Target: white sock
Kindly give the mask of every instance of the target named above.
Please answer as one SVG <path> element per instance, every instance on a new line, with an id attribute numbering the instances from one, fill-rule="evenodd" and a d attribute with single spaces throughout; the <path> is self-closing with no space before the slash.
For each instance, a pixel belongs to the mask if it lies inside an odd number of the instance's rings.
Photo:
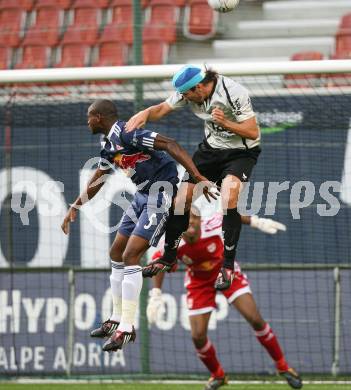
<path id="1" fill-rule="evenodd" d="M 122 312 L 120 324 L 118 328 L 119 332 L 120 331 L 132 332 L 132 327 L 135 321 L 135 317 L 143 280 L 142 275 L 142 266 L 126 266 L 124 269 L 124 278 L 122 284 Z"/>
<path id="2" fill-rule="evenodd" d="M 121 318 L 122 304 L 122 284 L 124 273 L 124 262 L 117 262 L 111 261 L 111 265 L 112 271 L 110 277 L 110 282 L 112 295 L 113 307 L 113 312 L 110 318 L 111 322 L 112 321 L 120 322 Z"/>

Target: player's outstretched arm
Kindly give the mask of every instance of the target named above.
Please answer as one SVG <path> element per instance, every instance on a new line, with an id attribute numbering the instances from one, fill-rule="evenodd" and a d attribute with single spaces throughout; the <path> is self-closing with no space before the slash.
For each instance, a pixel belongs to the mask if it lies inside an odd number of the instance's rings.
<path id="1" fill-rule="evenodd" d="M 148 107 L 148 108 L 137 113 L 129 119 L 125 127 L 127 133 L 137 128 L 144 127 L 147 121 L 156 121 L 160 119 L 173 110 L 166 102 L 162 102 L 162 103 Z"/>
<path id="2" fill-rule="evenodd" d="M 216 185 L 210 181 L 199 172 L 192 160 L 189 154 L 174 140 L 165 136 L 158 134 L 155 140 L 154 145 L 154 149 L 159 150 L 163 150 L 169 153 L 177 162 L 181 164 L 194 179 L 196 183 L 201 183 L 203 192 L 207 200 L 210 201 L 210 198 L 217 199 L 218 194 Z"/>
<path id="3" fill-rule="evenodd" d="M 69 224 L 75 221 L 78 209 L 85 203 L 92 199 L 101 188 L 105 182 L 106 175 L 109 174 L 110 170 L 102 170 L 98 168 L 92 177 L 89 181 L 85 190 L 74 202 L 70 207 L 67 213 L 61 226 L 62 229 L 65 234 L 69 234 Z"/>
<path id="4" fill-rule="evenodd" d="M 243 224 L 245 224 L 249 225 L 253 228 L 257 229 L 267 234 L 275 234 L 279 231 L 286 231 L 286 225 L 283 224 L 274 220 L 266 218 L 261 218 L 255 215 L 251 216 L 241 216 L 241 220 Z"/>

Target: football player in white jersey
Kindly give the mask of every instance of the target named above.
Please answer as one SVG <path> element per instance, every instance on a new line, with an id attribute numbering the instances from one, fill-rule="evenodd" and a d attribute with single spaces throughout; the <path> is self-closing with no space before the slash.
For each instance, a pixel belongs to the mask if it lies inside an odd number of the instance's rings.
<path id="1" fill-rule="evenodd" d="M 177 259 L 186 265 L 186 269 L 184 285 L 187 291 L 187 306 L 192 338 L 198 357 L 208 369 L 211 375 L 209 380 L 203 390 L 215 390 L 227 383 L 228 379 L 218 358 L 215 347 L 207 336 L 210 317 L 212 312 L 216 307 L 216 291 L 214 287 L 214 282 L 222 263 L 223 255 L 223 244 L 221 227 L 222 217 L 220 213 L 214 213 L 210 219 L 201 219 L 197 211 L 196 214 L 191 213 L 189 227 L 185 233 L 177 251 Z M 222 292 L 227 299 L 228 304 L 232 305 L 251 326 L 258 341 L 265 349 L 273 360 L 279 374 L 286 379 L 287 383 L 294 389 L 301 389 L 302 381 L 298 374 L 287 362 L 277 337 L 269 325 L 262 317 L 258 309 L 250 287 L 248 278 L 241 270 L 239 264 L 235 262 L 235 276 L 229 288 Z M 164 273 L 159 273 L 153 279 L 153 287 L 150 291 L 147 309 L 147 316 L 150 324 L 155 323 L 165 309 L 161 290 Z M 272 234 L 285 230 L 285 225 L 270 219 L 260 218 L 256 216 L 249 217 L 245 215 L 242 222 L 258 229 L 266 233 Z M 154 253 L 153 260 L 162 257 L 162 251 Z"/>
<path id="2" fill-rule="evenodd" d="M 229 288 L 234 277 L 234 261 L 241 228 L 241 219 L 237 209 L 239 195 L 243 182 L 247 182 L 260 153 L 260 131 L 247 89 L 230 78 L 225 77 L 210 69 L 204 70 L 197 66 L 187 65 L 175 74 L 172 82 L 176 91 L 165 101 L 137 113 L 127 122 L 126 130 L 131 131 L 136 128 L 144 126 L 146 122 L 158 120 L 173 111 L 188 105 L 196 116 L 204 121 L 204 139 L 193 156 L 193 160 L 200 173 L 221 186 L 223 217 L 222 229 L 224 240 L 224 261 L 215 283 L 216 290 L 224 290 Z M 185 212 L 184 215 L 176 215 L 171 217 L 166 230 L 165 251 L 163 258 L 143 271 L 143 276 L 152 276 L 161 271 L 170 270 L 170 264 L 175 262 L 176 247 L 179 241 L 179 231 L 184 225 L 184 219 L 188 217 Z M 191 179 L 181 186 L 178 196 L 178 205 L 183 203 L 186 198 L 185 210 L 189 210 L 193 198 L 194 184 Z"/>

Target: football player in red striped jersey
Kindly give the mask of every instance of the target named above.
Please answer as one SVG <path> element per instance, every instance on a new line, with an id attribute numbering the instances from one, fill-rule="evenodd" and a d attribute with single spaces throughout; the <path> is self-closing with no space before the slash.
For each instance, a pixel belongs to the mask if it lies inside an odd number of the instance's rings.
<path id="1" fill-rule="evenodd" d="M 216 307 L 215 299 L 216 295 L 215 282 L 223 261 L 222 215 L 218 213 L 206 220 L 201 220 L 198 211 L 191 213 L 189 227 L 183 235 L 183 239 L 178 248 L 177 258 L 187 266 L 185 280 L 185 285 L 187 292 L 187 304 L 193 342 L 199 358 L 211 373 L 210 378 L 204 390 L 212 390 L 226 384 L 228 379 L 216 354 L 215 348 L 208 337 L 207 332 L 211 313 Z M 255 302 L 247 277 L 241 270 L 239 264 L 235 262 L 235 276 L 229 289 L 222 291 L 229 304 L 233 305 L 252 327 L 258 341 L 266 350 L 273 360 L 279 374 L 284 377 L 292 388 L 298 389 L 302 387 L 302 380 L 294 369 L 288 365 L 277 338 L 270 326 L 262 317 Z M 164 310 L 161 289 L 164 273 L 159 273 L 153 278 L 154 286 L 150 291 L 150 296 L 147 311 L 149 323 L 155 323 L 160 310 Z M 279 230 L 285 230 L 285 225 L 270 219 L 242 216 L 242 222 L 267 233 L 274 234 Z M 153 260 L 162 256 L 161 251 L 154 253 Z"/>

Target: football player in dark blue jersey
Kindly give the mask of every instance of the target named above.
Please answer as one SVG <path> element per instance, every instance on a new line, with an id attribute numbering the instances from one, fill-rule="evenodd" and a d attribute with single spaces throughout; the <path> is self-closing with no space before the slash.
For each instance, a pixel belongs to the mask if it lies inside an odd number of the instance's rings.
<path id="1" fill-rule="evenodd" d="M 125 123 L 118 120 L 117 108 L 111 100 L 97 100 L 88 108 L 88 125 L 94 134 L 100 133 L 104 135 L 98 167 L 89 182 L 86 189 L 75 201 L 69 209 L 62 224 L 62 229 L 65 234 L 69 234 L 69 226 L 76 218 L 77 211 L 85 203 L 92 199 L 102 187 L 108 174 L 116 167 L 124 170 L 137 187 L 137 191 L 132 202 L 123 215 L 114 241 L 110 251 L 112 271 L 110 278 L 113 301 L 113 315 L 99 327 L 91 332 L 91 337 L 110 337 L 103 346 L 104 351 L 113 351 L 122 348 L 124 344 L 135 340 L 136 334 L 133 326 L 142 283 L 140 259 L 151 244 L 155 246 L 165 230 L 165 226 L 172 208 L 173 200 L 176 194 L 178 179 L 176 165 L 170 156 L 185 167 L 197 183 L 201 183 L 206 198 L 216 198 L 215 194 L 209 190 L 215 186 L 199 173 L 191 158 L 177 142 L 158 133 L 143 129 L 129 133 L 125 132 Z M 177 226 L 181 233 L 187 228 Z"/>

